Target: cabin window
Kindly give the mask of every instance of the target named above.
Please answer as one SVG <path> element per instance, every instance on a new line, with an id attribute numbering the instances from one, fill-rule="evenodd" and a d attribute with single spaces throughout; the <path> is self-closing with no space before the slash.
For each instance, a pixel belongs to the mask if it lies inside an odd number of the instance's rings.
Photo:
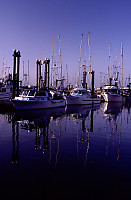
<path id="1" fill-rule="evenodd" d="M 25 89 L 22 93 L 22 95 L 27 95 L 28 93 L 27 89 L 26 91 Z"/>

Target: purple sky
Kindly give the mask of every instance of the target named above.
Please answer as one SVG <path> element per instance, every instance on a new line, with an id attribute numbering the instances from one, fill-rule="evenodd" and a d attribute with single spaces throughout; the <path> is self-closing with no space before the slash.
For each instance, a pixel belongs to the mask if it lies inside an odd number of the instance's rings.
<path id="1" fill-rule="evenodd" d="M 9 66 L 13 66 L 13 56 L 12 58 L 13 49 L 21 50 L 21 75 L 22 73 L 23 60 L 25 63 L 25 68 L 29 59 L 30 65 L 30 78 L 31 84 L 36 84 L 36 59 L 40 59 L 44 60 L 45 57 L 51 59 L 52 53 L 52 35 L 54 42 L 54 52 L 56 60 L 59 65 L 58 46 L 58 34 L 60 34 L 62 64 L 64 73 L 66 75 L 66 64 L 68 68 L 70 82 L 73 82 L 78 76 L 81 34 L 83 34 L 82 65 L 85 58 L 89 64 L 87 42 L 88 32 L 90 32 L 91 58 L 92 62 L 92 67 L 95 71 L 95 85 L 99 87 L 100 81 L 100 71 L 107 73 L 109 56 L 109 44 L 111 41 L 111 64 L 114 65 L 117 55 L 117 65 L 121 65 L 121 41 L 123 41 L 124 55 L 124 83 L 131 71 L 130 65 L 131 61 L 131 1 L 129 0 L 61 0 L 0 0 L 0 76 L 2 70 L 3 56 L 5 65 Z"/>

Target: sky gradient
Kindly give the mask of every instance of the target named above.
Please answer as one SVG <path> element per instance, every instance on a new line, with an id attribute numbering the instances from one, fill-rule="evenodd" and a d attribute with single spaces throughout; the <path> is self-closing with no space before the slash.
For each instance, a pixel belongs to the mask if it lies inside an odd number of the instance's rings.
<path id="1" fill-rule="evenodd" d="M 0 0 L 0 73 L 1 75 L 3 60 L 3 56 L 5 65 L 12 67 L 13 65 L 13 49 L 20 50 L 21 54 L 21 75 L 22 73 L 22 63 L 25 62 L 25 67 L 27 67 L 28 59 L 30 63 L 30 78 L 31 84 L 36 84 L 36 59 L 40 59 L 44 60 L 47 56 L 51 61 L 52 51 L 52 35 L 53 39 L 54 52 L 56 60 L 59 65 L 58 34 L 60 34 L 61 54 L 62 63 L 64 74 L 66 74 L 66 65 L 68 66 L 69 82 L 73 82 L 78 78 L 78 74 L 80 50 L 80 46 L 81 34 L 83 34 L 82 63 L 86 59 L 88 65 L 89 62 L 88 49 L 87 42 L 88 32 L 90 32 L 91 58 L 92 68 L 95 72 L 95 86 L 99 87 L 100 81 L 100 72 L 107 73 L 109 61 L 109 43 L 111 43 L 111 64 L 113 65 L 116 60 L 117 65 L 121 65 L 121 41 L 123 42 L 124 62 L 124 83 L 131 71 L 130 62 L 131 64 L 131 1 L 129 0 L 74 0 L 19 0 Z"/>

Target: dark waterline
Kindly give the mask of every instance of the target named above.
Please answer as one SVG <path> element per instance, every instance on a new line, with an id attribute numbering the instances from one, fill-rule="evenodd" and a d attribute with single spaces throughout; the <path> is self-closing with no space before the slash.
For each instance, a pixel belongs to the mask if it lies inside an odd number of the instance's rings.
<path id="1" fill-rule="evenodd" d="M 45 110 L 12 112 L 1 110 L 0 119 L 0 173 L 1 181 L 0 185 L 1 191 L 1 198 L 6 199 L 14 198 L 17 199 L 73 199 L 77 198 L 84 199 L 95 199 L 99 198 L 104 199 L 131 199 L 131 122 L 130 105 L 123 105 L 120 103 L 109 104 L 105 103 L 98 106 L 72 106 L 65 108 Z"/>

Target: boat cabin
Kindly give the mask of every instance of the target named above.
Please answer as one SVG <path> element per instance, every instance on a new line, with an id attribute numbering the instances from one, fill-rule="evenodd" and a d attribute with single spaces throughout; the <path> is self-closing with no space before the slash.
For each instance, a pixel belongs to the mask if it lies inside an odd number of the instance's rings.
<path id="1" fill-rule="evenodd" d="M 78 95 L 76 94 L 83 95 L 89 95 L 89 93 L 86 88 L 75 88 L 72 92 L 71 94 L 74 95 Z"/>
<path id="2" fill-rule="evenodd" d="M 120 91 L 117 86 L 113 85 L 106 85 L 104 88 L 104 92 L 107 93 L 121 94 L 120 93 Z"/>

